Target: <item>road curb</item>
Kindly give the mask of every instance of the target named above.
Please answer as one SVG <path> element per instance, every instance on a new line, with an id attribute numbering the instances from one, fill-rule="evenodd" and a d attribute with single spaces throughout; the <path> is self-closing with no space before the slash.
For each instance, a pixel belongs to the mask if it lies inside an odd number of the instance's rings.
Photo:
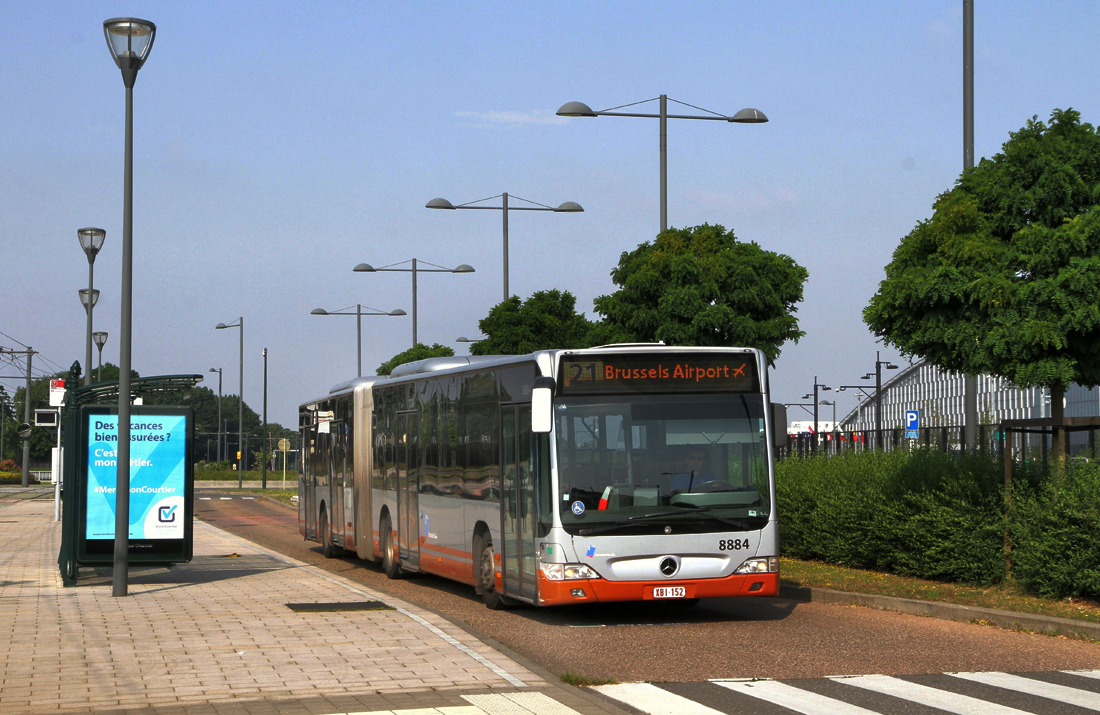
<path id="1" fill-rule="evenodd" d="M 939 602 L 931 602 L 895 597 L 845 592 L 786 584 L 781 584 L 779 597 L 804 602 L 812 602 L 862 606 L 946 620 L 993 625 L 1006 629 L 1032 631 L 1041 634 L 1100 641 L 1100 623 L 1096 623 L 987 608 Z"/>

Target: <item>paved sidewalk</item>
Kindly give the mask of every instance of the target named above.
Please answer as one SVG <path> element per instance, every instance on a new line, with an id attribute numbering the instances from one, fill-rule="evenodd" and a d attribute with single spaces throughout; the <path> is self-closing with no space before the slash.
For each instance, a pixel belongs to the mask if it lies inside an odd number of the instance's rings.
<path id="1" fill-rule="evenodd" d="M 10 501 L 0 499 L 0 710 L 3 714 L 135 710 L 158 713 L 284 713 L 415 712 L 459 715 L 551 713 L 565 715 L 621 712 L 592 696 L 544 678 L 440 616 L 280 555 L 196 520 L 194 561 L 171 568 L 131 568 L 128 598 L 112 598 L 110 569 L 82 569 L 77 588 L 63 589 L 56 562 L 60 537 L 51 499 Z M 286 604 L 357 603 L 379 601 L 383 610 L 296 612 Z"/>

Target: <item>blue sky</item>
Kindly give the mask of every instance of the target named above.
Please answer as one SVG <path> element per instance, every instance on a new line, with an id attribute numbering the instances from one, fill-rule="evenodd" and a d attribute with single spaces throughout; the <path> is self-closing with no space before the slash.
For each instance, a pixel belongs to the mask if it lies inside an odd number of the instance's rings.
<path id="1" fill-rule="evenodd" d="M 235 331 L 215 331 L 213 325 L 245 316 L 245 400 L 261 407 L 262 348 L 269 348 L 269 419 L 293 426 L 297 405 L 355 374 L 355 319 L 311 317 L 310 309 L 362 305 L 412 312 L 408 274 L 354 274 L 356 263 L 391 264 L 415 257 L 446 266 L 472 264 L 475 274 L 420 276 L 418 338 L 464 349 L 454 338 L 469 335 L 502 293 L 500 212 L 426 210 L 434 196 L 461 203 L 506 192 L 544 204 L 581 203 L 584 214 L 512 213 L 510 221 L 510 289 L 522 297 L 550 287 L 570 290 L 591 318 L 593 298 L 614 290 L 609 275 L 621 252 L 653 238 L 658 230 L 658 122 L 645 119 L 555 117 L 557 107 L 575 99 L 600 110 L 661 95 L 728 115 L 751 106 L 770 116 L 767 125 L 669 121 L 669 222 L 674 227 L 716 222 L 807 267 L 810 276 L 798 315 L 807 337 L 785 347 L 771 379 L 775 399 L 795 403 L 814 383 L 853 384 L 874 365 L 876 342 L 859 318 L 900 239 L 930 213 L 934 197 L 952 185 L 962 167 L 962 2 L 853 2 L 513 3 L 3 2 L 0 90 L 0 332 L 0 347 L 34 346 L 42 369 L 83 361 L 85 321 L 75 291 L 86 286 L 87 266 L 74 232 L 89 224 L 107 229 L 107 242 L 96 263 L 96 328 L 111 333 L 103 357 L 117 363 L 121 242 L 124 88 L 102 37 L 103 19 L 132 15 L 157 23 L 156 43 L 135 87 L 134 367 L 143 374 L 201 373 L 223 366 L 226 392 L 237 393 L 238 339 Z M 989 156 L 1030 117 L 1073 106 L 1092 124 L 1100 121 L 1100 81 L 1095 70 L 1100 17 L 1091 3 L 978 2 L 976 16 L 976 155 Z M 364 372 L 369 373 L 412 341 L 409 318 L 364 318 Z M 855 404 L 850 392 L 838 396 L 842 413 Z"/>

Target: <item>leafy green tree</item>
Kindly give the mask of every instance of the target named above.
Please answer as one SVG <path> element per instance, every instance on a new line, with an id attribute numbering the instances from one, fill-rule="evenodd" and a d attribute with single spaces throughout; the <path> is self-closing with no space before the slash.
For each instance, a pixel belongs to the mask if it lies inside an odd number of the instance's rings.
<path id="1" fill-rule="evenodd" d="M 436 343 L 429 347 L 422 343 L 418 343 L 411 348 L 394 356 L 389 360 L 381 364 L 377 370 L 379 376 L 389 375 L 393 369 L 402 364 L 419 360 L 435 357 L 447 357 L 454 356 L 454 350 L 449 347 Z"/>
<path id="2" fill-rule="evenodd" d="M 998 374 L 1020 387 L 1044 386 L 1050 389 L 1053 418 L 1062 417 L 1064 391 L 1072 381 L 1088 386 L 1100 385 L 1100 134 L 1075 110 L 1054 110 L 1049 125 L 1033 117 L 1003 145 L 1003 151 L 963 174 L 952 189 L 935 200 L 933 217 L 918 224 L 899 244 L 878 290 L 864 311 L 864 319 L 874 332 L 906 354 L 919 356 L 948 371 Z"/>
<path id="3" fill-rule="evenodd" d="M 0 386 L 0 436 L 0 462 L 14 457 L 14 451 L 17 438 L 16 428 L 17 424 L 15 417 L 14 405 L 11 397 L 3 386 Z"/>
<path id="4" fill-rule="evenodd" d="M 788 256 L 765 250 L 753 242 L 742 242 L 722 226 L 705 224 L 696 227 L 664 230 L 652 243 L 646 242 L 630 253 L 624 252 L 610 276 L 621 289 L 596 299 L 596 310 L 605 317 L 606 329 L 616 331 L 618 338 L 639 341 L 661 341 L 676 345 L 757 347 L 765 352 L 772 363 L 778 358 L 781 346 L 788 340 L 798 341 L 805 333 L 797 328 L 796 306 L 803 298 L 803 287 L 809 272 Z"/>
<path id="5" fill-rule="evenodd" d="M 479 328 L 487 337 L 471 345 L 471 353 L 475 355 L 517 355 L 545 349 L 577 349 L 591 346 L 590 338 L 594 325 L 575 309 L 576 299 L 569 291 L 553 290 L 535 292 L 525 301 L 513 296 L 492 308 L 487 317 L 479 321 Z"/>

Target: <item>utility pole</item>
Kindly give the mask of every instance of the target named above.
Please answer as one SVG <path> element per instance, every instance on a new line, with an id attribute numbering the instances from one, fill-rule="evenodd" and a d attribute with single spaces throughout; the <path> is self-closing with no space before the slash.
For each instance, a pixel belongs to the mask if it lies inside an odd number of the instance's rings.
<path id="1" fill-rule="evenodd" d="M 25 488 L 29 486 L 30 435 L 31 415 L 31 405 L 32 359 L 35 352 L 30 346 L 25 350 L 19 351 L 12 349 L 0 348 L 0 354 L 25 355 L 27 359 L 26 370 L 26 379 L 24 409 L 24 416 L 25 434 L 20 434 L 23 438 L 23 452 L 21 486 Z"/>

